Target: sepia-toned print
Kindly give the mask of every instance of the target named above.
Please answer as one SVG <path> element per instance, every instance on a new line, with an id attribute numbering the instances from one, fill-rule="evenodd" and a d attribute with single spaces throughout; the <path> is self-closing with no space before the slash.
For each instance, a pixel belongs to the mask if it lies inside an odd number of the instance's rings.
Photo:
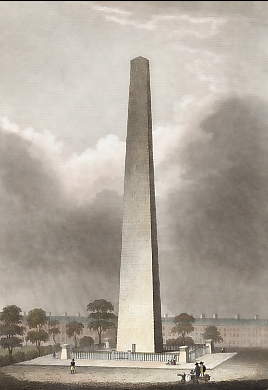
<path id="1" fill-rule="evenodd" d="M 0 390 L 162 389 L 197 388 L 251 390 L 268 388 L 268 199 L 268 146 L 267 29 L 268 7 L 263 1 L 0 1 L 0 8 L 0 271 Z"/>

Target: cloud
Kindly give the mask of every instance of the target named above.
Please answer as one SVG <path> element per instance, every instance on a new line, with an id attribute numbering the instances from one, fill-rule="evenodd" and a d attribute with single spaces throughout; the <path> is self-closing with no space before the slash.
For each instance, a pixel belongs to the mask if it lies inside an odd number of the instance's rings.
<path id="1" fill-rule="evenodd" d="M 201 300 L 207 312 L 233 313 L 237 311 L 249 316 L 253 305 L 259 313 L 265 315 L 265 303 L 261 293 L 267 284 L 267 216 L 268 180 L 266 167 L 268 163 L 267 110 L 264 102 L 255 98 L 234 96 L 219 99 L 213 105 L 210 99 L 200 101 L 190 94 L 179 101 L 177 124 L 173 127 L 158 127 L 154 133 L 154 151 L 155 159 L 160 271 L 163 305 L 170 312 L 189 311 L 199 313 Z M 95 147 L 71 156 L 65 154 L 63 144 L 50 136 L 20 129 L 5 119 L 0 134 L 0 211 L 1 215 L 0 242 L 1 271 L 0 276 L 0 292 L 4 298 L 8 289 L 9 296 L 3 304 L 16 302 L 26 309 L 42 304 L 47 310 L 58 312 L 82 312 L 90 299 L 105 297 L 117 303 L 118 293 L 122 212 L 122 187 L 124 143 L 112 134 L 100 140 Z"/>
<path id="2" fill-rule="evenodd" d="M 108 21 L 113 22 L 122 26 L 129 26 L 138 29 L 150 31 L 153 31 L 164 28 L 168 30 L 173 36 L 180 36 L 191 35 L 200 39 L 215 35 L 218 33 L 222 25 L 226 24 L 226 19 L 218 16 L 196 16 L 185 14 L 173 13 L 175 14 L 154 14 L 147 17 L 147 20 L 137 14 L 138 13 L 131 12 L 121 8 L 116 8 L 108 6 L 91 5 L 91 9 L 98 12 Z"/>
<path id="3" fill-rule="evenodd" d="M 107 297 L 116 303 L 120 254 L 121 196 L 113 188 L 113 173 L 118 174 L 113 152 L 120 161 L 121 145 L 116 136 L 108 136 L 100 140 L 95 148 L 88 150 L 80 155 L 66 156 L 62 144 L 48 132 L 39 134 L 32 129 L 22 129 L 2 117 L 0 135 L 0 212 L 1 216 L 0 243 L 1 273 L 0 280 L 2 303 L 15 302 L 26 309 L 43 304 L 46 309 L 56 312 L 83 310 L 90 299 L 97 297 Z M 82 186 L 77 187 L 77 177 L 79 173 Z M 8 298 L 5 291 L 9 291 Z"/>
<path id="4" fill-rule="evenodd" d="M 81 204 L 90 202 L 95 198 L 97 194 L 105 189 L 110 189 L 122 194 L 123 187 L 123 165 L 125 149 L 125 143 L 119 139 L 117 135 L 109 134 L 104 137 L 99 139 L 95 146 L 87 149 L 79 154 L 75 153 L 71 155 L 67 155 L 63 143 L 59 140 L 49 131 L 38 132 L 31 128 L 21 129 L 17 124 L 13 123 L 6 117 L 0 117 L 0 125 L 1 129 L 5 134 L 16 135 L 18 139 L 25 140 L 30 154 L 33 158 L 42 159 L 54 170 L 65 193 L 69 200 Z"/>
<path id="5" fill-rule="evenodd" d="M 108 189 L 115 191 L 122 194 L 123 188 L 123 176 L 125 148 L 125 142 L 120 141 L 118 137 L 110 134 L 100 139 L 94 148 L 89 148 L 80 154 L 73 154 L 63 165 L 63 170 L 66 174 L 63 174 L 66 190 L 72 199 L 76 199 L 80 203 L 85 203 L 91 201 L 95 197 L 97 193 L 103 190 Z"/>
<path id="6" fill-rule="evenodd" d="M 175 306 L 178 311 L 190 309 L 195 312 L 200 311 L 200 301 L 207 312 L 218 311 L 222 314 L 230 315 L 230 311 L 251 315 L 252 307 L 265 316 L 263 293 L 266 289 L 267 279 L 267 243 L 268 209 L 267 204 L 268 184 L 268 139 L 266 130 L 268 124 L 267 107 L 266 103 L 254 97 L 231 96 L 214 104 L 214 111 L 204 116 L 200 122 L 201 136 L 191 141 L 181 140 L 183 146 L 173 152 L 169 165 L 179 167 L 180 185 L 171 191 L 160 213 L 165 216 L 169 237 L 160 253 L 166 264 L 162 269 L 162 277 L 165 281 L 163 288 L 171 312 Z M 178 301 L 176 288 L 170 290 L 167 286 L 174 286 L 174 273 L 176 273 L 176 282 L 180 287 L 180 300 Z"/>
<path id="7" fill-rule="evenodd" d="M 129 15 L 132 13 L 129 11 L 125 10 L 121 8 L 117 8 L 108 6 L 104 6 L 95 4 L 94 6 L 94 4 L 90 6 L 93 10 L 98 11 L 105 14 L 110 14 L 125 15 Z"/>

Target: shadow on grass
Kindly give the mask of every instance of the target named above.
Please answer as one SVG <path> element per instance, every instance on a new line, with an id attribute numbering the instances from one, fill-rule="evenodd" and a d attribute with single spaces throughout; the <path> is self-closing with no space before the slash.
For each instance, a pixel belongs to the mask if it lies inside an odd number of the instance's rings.
<path id="1" fill-rule="evenodd" d="M 113 383 L 109 384 L 105 383 L 76 384 L 74 383 L 70 384 L 37 382 L 22 381 L 18 380 L 11 376 L 0 373 L 0 390 L 91 390 L 95 389 L 102 390 L 115 390 L 119 389 L 130 390 L 136 389 L 149 390 L 173 390 L 186 388 L 185 390 L 197 389 L 201 390 L 205 389 L 216 390 L 268 390 L 268 379 L 264 380 L 248 381 L 239 381 L 211 382 L 207 384 L 191 384 L 169 383 L 165 384 L 161 383 L 147 384 L 131 384 Z"/>

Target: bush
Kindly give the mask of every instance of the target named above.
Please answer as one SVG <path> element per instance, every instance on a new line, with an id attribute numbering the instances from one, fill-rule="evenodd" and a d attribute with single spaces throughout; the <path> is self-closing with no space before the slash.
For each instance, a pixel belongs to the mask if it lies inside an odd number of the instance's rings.
<path id="1" fill-rule="evenodd" d="M 25 351 L 21 350 L 15 352 L 14 350 L 11 360 L 8 355 L 0 355 L 0 367 L 6 366 L 15 363 L 19 363 L 19 362 L 31 360 L 36 358 L 39 357 L 37 349 L 28 350 L 26 349 Z M 55 350 L 56 352 L 61 349 L 60 344 L 55 345 L 43 346 L 42 345 L 41 352 L 41 356 L 52 354 Z"/>
<path id="2" fill-rule="evenodd" d="M 79 341 L 79 346 L 80 350 L 82 348 L 92 348 L 93 345 L 94 347 L 94 339 L 92 337 L 88 336 L 83 336 Z"/>
<path id="3" fill-rule="evenodd" d="M 38 357 L 38 351 L 36 350 L 32 350 L 25 352 L 25 356 L 24 360 L 27 361 L 27 360 L 31 360 Z"/>
<path id="4" fill-rule="evenodd" d="M 26 360 L 25 357 L 25 353 L 22 351 L 17 351 L 19 352 L 15 352 L 12 357 L 12 362 L 16 363 Z"/>
<path id="5" fill-rule="evenodd" d="M 6 366 L 10 364 L 10 360 L 8 356 L 6 355 L 1 355 L 0 358 L 0 367 Z"/>
<path id="6" fill-rule="evenodd" d="M 184 339 L 180 336 L 181 337 L 170 339 L 169 338 L 166 342 L 166 345 L 171 346 L 184 346 L 182 345 L 190 346 L 194 345 L 194 340 L 190 337 L 185 337 Z"/>
<path id="7" fill-rule="evenodd" d="M 171 346 L 177 346 L 178 344 L 177 339 L 175 338 L 171 338 L 173 339 L 167 339 L 166 341 L 166 345 Z"/>

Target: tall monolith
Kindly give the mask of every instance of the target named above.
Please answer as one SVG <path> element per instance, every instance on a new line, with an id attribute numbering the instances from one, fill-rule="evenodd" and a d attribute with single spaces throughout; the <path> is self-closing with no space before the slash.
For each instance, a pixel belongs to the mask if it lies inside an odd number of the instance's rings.
<path id="1" fill-rule="evenodd" d="M 156 352 L 161 352 L 163 346 L 161 316 L 161 310 L 157 234 L 153 156 L 151 102 L 150 81 L 149 61 L 141 56 L 131 60 L 128 115 L 125 167 L 124 190 L 124 199 L 120 277 L 119 313 L 118 318 L 117 351 Z"/>

